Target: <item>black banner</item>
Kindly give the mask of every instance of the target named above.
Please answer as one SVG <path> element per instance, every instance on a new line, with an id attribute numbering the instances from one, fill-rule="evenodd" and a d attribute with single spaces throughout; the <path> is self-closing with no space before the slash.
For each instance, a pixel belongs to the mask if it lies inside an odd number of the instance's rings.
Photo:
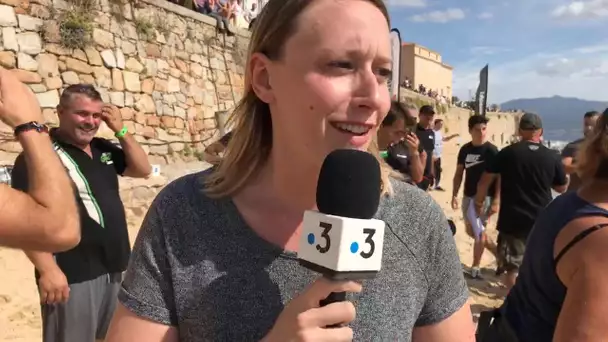
<path id="1" fill-rule="evenodd" d="M 475 101 L 475 114 L 478 115 L 486 116 L 487 104 L 488 79 L 489 65 L 487 63 L 486 66 L 480 70 L 480 81 L 476 92 Z"/>

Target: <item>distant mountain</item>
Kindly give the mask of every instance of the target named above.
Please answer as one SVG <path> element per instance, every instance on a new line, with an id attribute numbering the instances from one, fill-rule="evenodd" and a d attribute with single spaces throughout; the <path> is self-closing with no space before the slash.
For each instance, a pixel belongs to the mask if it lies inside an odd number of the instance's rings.
<path id="1" fill-rule="evenodd" d="M 608 107 L 608 102 L 581 100 L 583 99 L 556 96 L 545 98 L 517 99 L 506 102 L 500 105 L 502 110 L 520 109 L 525 111 L 537 113 L 543 118 L 543 123 L 547 139 L 556 140 L 572 140 L 580 136 L 581 131 L 583 114 L 588 111 L 595 110 L 602 111 Z"/>

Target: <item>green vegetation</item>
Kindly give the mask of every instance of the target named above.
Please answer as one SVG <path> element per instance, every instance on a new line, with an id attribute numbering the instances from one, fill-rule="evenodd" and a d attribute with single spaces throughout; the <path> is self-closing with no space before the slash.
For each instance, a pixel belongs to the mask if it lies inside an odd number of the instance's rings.
<path id="1" fill-rule="evenodd" d="M 155 30 L 154 24 L 149 20 L 145 18 L 141 17 L 136 17 L 135 19 L 134 17 L 134 22 L 137 33 L 141 36 L 145 37 L 146 41 L 152 38 L 154 33 L 154 28 Z"/>
<path id="2" fill-rule="evenodd" d="M 73 49 L 73 48 L 82 49 L 89 45 L 92 39 L 92 29 L 93 31 L 92 23 L 91 12 L 81 8 L 77 8 L 74 10 L 63 12 L 59 17 L 58 23 L 59 25 L 59 31 L 62 45 L 68 48 Z"/>

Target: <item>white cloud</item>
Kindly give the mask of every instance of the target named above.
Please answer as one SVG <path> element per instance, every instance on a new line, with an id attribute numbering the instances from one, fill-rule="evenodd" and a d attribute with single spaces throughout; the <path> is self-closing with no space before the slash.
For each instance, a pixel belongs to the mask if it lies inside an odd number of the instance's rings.
<path id="1" fill-rule="evenodd" d="M 493 13 L 489 12 L 483 12 L 478 15 L 479 20 L 480 19 L 484 19 L 485 20 L 493 18 Z"/>
<path id="2" fill-rule="evenodd" d="M 568 4 L 556 7 L 551 13 L 552 16 L 558 18 L 584 19 L 588 19 L 608 17 L 608 0 L 587 0 L 585 1 L 574 1 Z"/>
<path id="3" fill-rule="evenodd" d="M 498 103 L 517 98 L 554 96 L 552 95 L 571 96 L 593 100 L 608 100 L 608 95 L 605 91 L 605 83 L 608 78 L 608 57 L 605 53 L 608 49 L 608 43 L 603 45 L 583 46 L 558 53 L 533 55 L 501 64 L 489 64 L 489 86 L 488 95 L 490 103 Z M 454 75 L 454 94 L 462 99 L 468 99 L 470 91 L 474 92 L 479 82 L 479 71 L 485 65 L 485 61 L 478 62 L 455 66 Z"/>
<path id="4" fill-rule="evenodd" d="M 462 9 L 458 8 L 452 8 L 442 11 L 434 11 L 422 14 L 411 16 L 410 20 L 414 22 L 424 22 L 445 23 L 456 20 L 461 20 L 465 18 L 465 13 Z"/>
<path id="5" fill-rule="evenodd" d="M 426 7 L 426 0 L 388 0 L 387 2 L 388 6 L 395 7 L 415 7 L 419 8 Z"/>
<path id="6" fill-rule="evenodd" d="M 499 53 L 503 53 L 513 51 L 509 48 L 490 46 L 475 46 L 470 49 L 470 53 L 473 55 L 494 55 Z"/>

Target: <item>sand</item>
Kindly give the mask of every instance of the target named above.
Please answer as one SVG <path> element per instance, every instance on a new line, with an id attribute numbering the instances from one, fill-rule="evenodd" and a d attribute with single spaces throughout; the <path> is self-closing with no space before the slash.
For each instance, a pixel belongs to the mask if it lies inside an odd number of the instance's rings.
<path id="1" fill-rule="evenodd" d="M 38 294 L 35 285 L 33 268 L 29 261 L 21 251 L 0 248 L 0 341 L 7 342 L 36 342 L 41 341 L 41 326 Z M 453 174 L 455 169 L 456 157 L 459 148 L 456 142 L 452 141 L 444 144 L 444 154 L 442 162 L 444 171 L 442 185 L 447 191 L 443 192 L 435 191 L 430 193 L 444 209 L 447 216 L 453 218 L 457 225 L 458 230 L 455 238 L 463 265 L 464 271 L 468 270 L 472 260 L 472 241 L 465 233 L 460 211 L 451 209 L 450 204 Z M 492 272 L 495 267 L 495 263 L 490 253 L 485 252 L 481 267 L 489 269 L 483 270 L 486 280 L 481 281 L 467 279 L 471 293 L 470 302 L 474 313 L 494 307 L 499 306 L 502 301 L 500 294 L 504 291 L 500 286 Z M 491 236 L 497 236 L 492 222 L 489 231 Z"/>

